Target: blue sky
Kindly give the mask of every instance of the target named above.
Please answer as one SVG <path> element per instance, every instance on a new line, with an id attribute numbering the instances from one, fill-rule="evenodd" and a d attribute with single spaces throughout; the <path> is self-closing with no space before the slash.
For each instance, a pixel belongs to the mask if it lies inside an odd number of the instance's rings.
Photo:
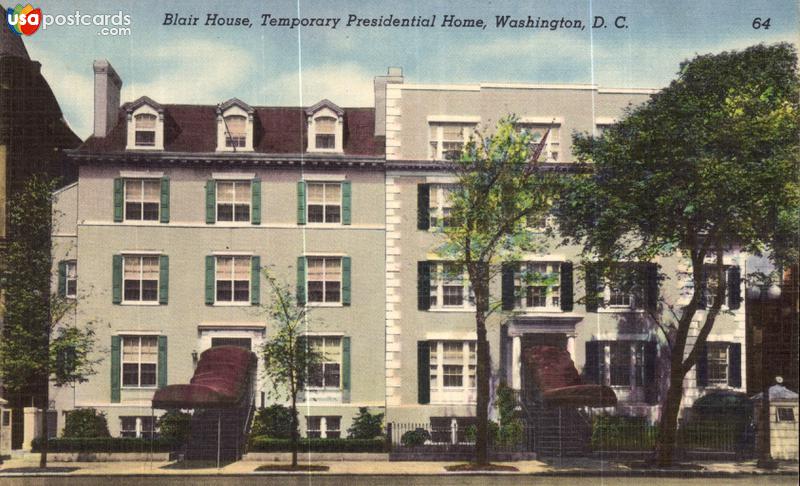
<path id="1" fill-rule="evenodd" d="M 98 27 L 50 27 L 24 39 L 31 57 L 43 63 L 43 71 L 54 90 L 68 121 L 82 138 L 90 134 L 92 113 L 92 60 L 108 58 L 123 79 L 124 102 L 146 94 L 160 102 L 214 104 L 234 96 L 254 105 L 310 105 L 324 97 L 344 106 L 372 105 L 372 79 L 391 66 L 402 66 L 408 83 L 516 82 L 521 83 L 593 83 L 607 87 L 662 87 L 673 78 L 680 62 L 697 54 L 742 48 L 759 42 L 798 41 L 800 19 L 797 0 L 752 0 L 748 1 L 688 0 L 587 1 L 581 0 L 447 2 L 441 1 L 276 1 L 226 2 L 126 0 L 113 3 L 93 0 L 31 2 L 46 14 L 111 14 L 121 11 L 132 16 L 131 35 L 112 37 L 98 36 Z M 453 15 L 482 19 L 490 25 L 484 30 L 436 28 L 420 29 L 384 28 L 294 28 L 261 27 L 261 14 L 296 16 L 306 17 L 345 17 L 352 13 L 363 17 Z M 593 15 L 603 15 L 608 23 L 619 15 L 627 16 L 628 29 L 611 28 L 574 30 L 494 29 L 496 15 L 578 19 L 588 24 Z M 257 24 L 250 28 L 202 26 L 186 27 L 161 25 L 167 12 L 200 16 L 203 24 L 206 13 L 248 17 Z M 770 29 L 752 29 L 754 17 L 770 18 Z"/>

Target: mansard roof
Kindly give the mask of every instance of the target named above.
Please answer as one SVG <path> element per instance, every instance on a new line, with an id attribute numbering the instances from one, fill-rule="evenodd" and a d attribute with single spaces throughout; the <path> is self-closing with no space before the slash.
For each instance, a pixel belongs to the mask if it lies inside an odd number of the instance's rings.
<path id="1" fill-rule="evenodd" d="M 312 106 L 307 108 L 305 112 L 309 117 L 323 108 L 327 108 L 335 112 L 339 116 L 343 116 L 344 112 L 341 108 L 334 103 L 327 99 L 323 99 L 317 103 Z"/>

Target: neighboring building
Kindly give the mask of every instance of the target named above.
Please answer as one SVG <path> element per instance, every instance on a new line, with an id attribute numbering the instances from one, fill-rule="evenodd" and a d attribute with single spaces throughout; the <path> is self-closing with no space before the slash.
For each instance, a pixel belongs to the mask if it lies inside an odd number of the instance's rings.
<path id="1" fill-rule="evenodd" d="M 78 147 L 80 140 L 65 122 L 59 105 L 49 85 L 41 73 L 41 63 L 30 59 L 20 36 L 10 32 L 7 22 L 3 21 L 0 25 L 0 265 L 4 264 L 3 254 L 10 238 L 7 217 L 8 210 L 14 202 L 16 194 L 28 178 L 34 175 L 44 175 L 58 179 L 63 184 L 71 182 L 77 176 L 74 168 L 64 156 L 63 150 Z M 32 396 L 37 395 L 37 390 L 32 387 L 22 393 L 2 395 L 8 400 L 7 412 L 13 412 L 12 444 L 18 449 L 23 443 L 23 407 L 32 405 Z M 0 329 L 4 318 L 0 311 Z"/>
<path id="2" fill-rule="evenodd" d="M 542 157 L 553 170 L 570 171 L 574 164 L 570 136 L 574 131 L 596 133 L 622 115 L 624 107 L 644 102 L 653 91 L 641 89 L 604 89 L 586 85 L 515 85 L 511 84 L 435 85 L 405 84 L 397 71 L 376 81 L 376 90 L 386 90 L 375 99 L 386 99 L 386 310 L 386 388 L 388 421 L 448 423 L 454 418 L 474 416 L 475 399 L 475 322 L 469 283 L 463 268 L 436 255 L 437 229 L 448 224 L 447 189 L 456 180 L 444 171 L 440 162 L 459 150 L 475 129 L 489 130 L 504 116 L 515 113 L 521 127 L 529 129 L 536 140 L 551 128 Z M 531 254 L 517 266 L 509 266 L 494 283 L 493 296 L 503 296 L 505 312 L 491 317 L 488 328 L 494 386 L 503 381 L 525 394 L 530 386 L 524 358 L 532 345 L 553 345 L 567 350 L 586 381 L 610 385 L 620 400 L 615 413 L 657 418 L 668 366 L 663 340 L 650 318 L 660 298 L 674 305 L 689 302 L 691 279 L 675 278 L 690 267 L 680 258 L 661 258 L 641 268 L 641 280 L 633 292 L 623 292 L 612 282 L 598 282 L 579 271 L 580 247 L 557 245 L 558 238 L 549 239 L 549 253 Z M 725 256 L 727 298 L 713 330 L 697 368 L 687 375 L 684 408 L 709 388 L 744 389 L 745 354 L 743 348 L 745 331 L 741 276 L 745 270 L 745 256 L 734 252 Z M 598 299 L 585 299 L 587 280 L 599 293 Z M 659 286 L 653 278 L 658 265 L 667 277 Z M 523 272 L 541 277 L 529 285 L 520 278 Z M 702 323 L 705 312 L 700 310 L 695 319 Z"/>
<path id="3" fill-rule="evenodd" d="M 372 108 L 341 108 L 327 99 L 308 107 L 256 107 L 234 98 L 217 105 L 163 105 L 145 96 L 120 106 L 121 79 L 106 60 L 95 63 L 95 134 L 69 156 L 79 167 L 78 182 L 58 192 L 56 208 L 60 213 L 54 237 L 59 291 L 78 298 L 76 320 L 94 322 L 102 358 L 97 374 L 74 389 L 52 390 L 58 410 L 92 406 L 106 413 L 112 435 L 142 435 L 152 428 L 150 401 L 156 388 L 168 384 L 189 382 L 198 354 L 213 345 L 234 344 L 256 351 L 273 330 L 261 305 L 268 302 L 269 293 L 260 269 L 269 269 L 279 282 L 291 284 L 312 309 L 308 332 L 326 360 L 310 381 L 300 403 L 302 430 L 328 438 L 344 433 L 359 408 L 384 406 L 383 364 L 384 276 L 384 140 L 374 135 L 375 115 Z M 272 387 L 260 380 L 256 405 L 265 405 Z"/>

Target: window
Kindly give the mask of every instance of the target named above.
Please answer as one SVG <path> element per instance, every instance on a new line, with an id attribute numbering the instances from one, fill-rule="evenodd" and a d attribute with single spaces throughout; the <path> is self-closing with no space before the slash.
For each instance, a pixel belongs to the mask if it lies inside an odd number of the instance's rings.
<path id="1" fill-rule="evenodd" d="M 793 408 L 789 407 L 777 407 L 777 422 L 794 422 L 795 420 Z"/>
<path id="2" fill-rule="evenodd" d="M 704 280 L 703 297 L 705 301 L 705 308 L 711 308 L 715 304 L 717 296 L 717 292 L 721 283 L 723 287 L 723 298 L 722 305 L 726 304 L 724 297 L 725 297 L 725 288 L 727 281 L 727 270 L 723 268 L 722 277 L 722 282 L 719 281 L 719 276 L 715 266 L 705 266 L 704 270 L 703 278 Z"/>
<path id="3" fill-rule="evenodd" d="M 710 342 L 706 344 L 707 358 L 707 383 L 709 386 L 718 385 L 728 385 L 729 349 L 729 343 L 714 343 Z"/>
<path id="4" fill-rule="evenodd" d="M 474 305 L 474 294 L 467 275 L 464 266 L 456 263 L 440 262 L 431 264 L 430 303 L 430 309 L 445 309 L 449 308 L 456 309 L 471 309 Z"/>
<path id="5" fill-rule="evenodd" d="M 215 279 L 216 299 L 217 303 L 239 302 L 250 303 L 250 287 L 251 271 L 252 265 L 250 256 L 216 256 L 216 263 Z"/>
<path id="6" fill-rule="evenodd" d="M 123 387 L 137 388 L 156 387 L 158 353 L 157 336 L 122 336 L 122 383 Z"/>
<path id="7" fill-rule="evenodd" d="M 128 302 L 155 302 L 158 300 L 159 278 L 159 256 L 147 256 L 123 255 L 123 286 L 124 290 L 123 297 L 123 301 Z"/>
<path id="8" fill-rule="evenodd" d="M 315 149 L 332 150 L 336 148 L 336 128 L 337 120 L 332 117 L 319 117 L 314 120 L 315 126 Z"/>
<path id="9" fill-rule="evenodd" d="M 307 219 L 309 223 L 341 223 L 342 194 L 342 183 L 316 183 L 312 182 L 307 184 Z"/>
<path id="10" fill-rule="evenodd" d="M 120 437 L 139 438 L 152 438 L 155 432 L 154 419 L 152 416 L 120 416 Z"/>
<path id="11" fill-rule="evenodd" d="M 430 147 L 429 154 L 430 158 L 440 160 L 449 160 L 458 158 L 465 143 L 468 139 L 475 126 L 474 124 L 454 123 L 432 123 L 429 127 L 429 133 Z"/>
<path id="12" fill-rule="evenodd" d="M 308 337 L 308 343 L 311 348 L 321 354 L 322 358 L 321 363 L 316 364 L 309 370 L 308 387 L 313 388 L 339 389 L 341 384 L 341 378 L 340 374 L 341 368 L 342 354 L 341 337 L 329 337 L 315 336 L 313 337 Z"/>
<path id="13" fill-rule="evenodd" d="M 246 147 L 247 143 L 247 119 L 245 116 L 235 115 L 232 115 L 224 117 L 225 133 L 225 146 L 233 148 L 236 147 Z"/>
<path id="14" fill-rule="evenodd" d="M 157 119 L 156 115 L 150 114 L 140 114 L 135 116 L 135 146 L 153 147 L 155 146 L 156 138 L 156 127 Z"/>
<path id="15" fill-rule="evenodd" d="M 450 399 L 468 399 L 469 395 L 459 394 L 457 398 L 452 396 L 448 397 L 446 392 L 454 392 L 474 391 L 476 384 L 476 341 L 430 341 L 430 387 L 433 398 L 437 401 L 446 401 Z"/>
<path id="16" fill-rule="evenodd" d="M 161 189 L 161 181 L 158 179 L 125 179 L 125 220 L 150 221 L 159 221 L 159 216 Z"/>
<path id="17" fill-rule="evenodd" d="M 306 434 L 308 438 L 341 438 L 341 417 L 337 416 L 306 416 L 307 430 Z"/>
<path id="18" fill-rule="evenodd" d="M 451 199 L 452 185 L 442 184 L 431 184 L 429 188 L 429 199 L 430 205 L 429 209 L 430 225 L 430 229 L 442 229 L 450 226 L 451 220 L 451 212 L 452 204 Z"/>
<path id="19" fill-rule="evenodd" d="M 650 385 L 645 381 L 646 351 L 647 342 L 639 341 L 619 340 L 621 341 L 602 341 L 586 344 L 592 344 L 598 346 L 598 353 L 597 360 L 599 383 L 611 386 L 629 387 L 634 386 L 640 387 Z M 649 359 L 656 359 L 652 355 Z M 654 347 L 651 351 L 655 353 Z"/>
<path id="20" fill-rule="evenodd" d="M 541 141 L 548 129 L 550 130 L 543 150 L 540 157 L 539 161 L 556 162 L 559 160 L 559 125 L 524 123 L 520 123 L 516 126 L 521 130 L 525 130 L 529 132 L 531 136 L 531 142 L 538 144 Z"/>
<path id="21" fill-rule="evenodd" d="M 528 262 L 520 265 L 519 271 L 515 272 L 515 285 L 516 307 L 528 309 L 560 309 L 560 262 Z"/>
<path id="22" fill-rule="evenodd" d="M 65 263 L 66 269 L 66 279 L 65 296 L 69 298 L 75 298 L 77 294 L 77 262 L 74 260 L 70 260 Z"/>
<path id="23" fill-rule="evenodd" d="M 643 276 L 638 265 L 628 265 L 620 264 L 612 269 L 604 290 L 604 303 L 605 307 L 632 309 L 638 309 L 643 307 L 644 298 L 643 287 Z"/>
<path id="24" fill-rule="evenodd" d="M 251 190 L 251 181 L 216 181 L 216 191 L 217 221 L 226 222 L 250 222 Z"/>
<path id="25" fill-rule="evenodd" d="M 342 261 L 341 257 L 307 257 L 307 262 L 308 268 L 307 277 L 308 303 L 341 303 L 342 271 Z"/>

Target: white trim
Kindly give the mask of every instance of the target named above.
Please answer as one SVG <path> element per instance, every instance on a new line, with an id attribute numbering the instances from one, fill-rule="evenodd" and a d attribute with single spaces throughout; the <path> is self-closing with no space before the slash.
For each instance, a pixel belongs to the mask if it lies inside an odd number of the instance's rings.
<path id="1" fill-rule="evenodd" d="M 611 331 L 603 331 L 594 335 L 594 339 L 590 341 L 618 341 L 616 340 L 625 341 L 650 341 L 654 336 L 653 334 L 645 333 L 618 333 Z"/>
<path id="2" fill-rule="evenodd" d="M 146 256 L 161 255 L 165 253 L 161 250 L 122 250 L 118 253 L 122 255 L 141 256 Z"/>
<path id="3" fill-rule="evenodd" d="M 211 177 L 215 180 L 233 180 L 250 181 L 255 178 L 255 173 L 235 172 L 213 172 Z"/>
<path id="4" fill-rule="evenodd" d="M 474 331 L 443 331 L 439 332 L 429 332 L 425 334 L 425 340 L 435 340 L 439 341 L 444 340 L 471 341 L 477 341 L 477 333 Z"/>
<path id="5" fill-rule="evenodd" d="M 161 178 L 165 175 L 163 171 L 154 172 L 150 171 L 138 171 L 124 170 L 120 170 L 119 177 L 124 178 L 135 178 L 139 179 L 144 178 Z"/>
<path id="6" fill-rule="evenodd" d="M 479 91 L 482 85 L 472 84 L 469 85 L 463 84 L 392 84 L 392 87 L 401 90 L 421 90 L 450 91 Z"/>
<path id="7" fill-rule="evenodd" d="M 212 256 L 254 256 L 255 254 L 254 252 L 250 251 L 212 251 Z"/>
<path id="8" fill-rule="evenodd" d="M 314 253 L 305 252 L 300 256 L 309 257 L 346 257 L 350 255 L 346 253 L 326 252 L 312 252 Z"/>
<path id="9" fill-rule="evenodd" d="M 130 331 L 120 330 L 111 335 L 118 336 L 134 335 L 137 336 L 157 336 L 166 335 L 161 331 L 143 331 L 139 330 L 135 331 Z"/>
<path id="10" fill-rule="evenodd" d="M 568 256 L 561 254 L 546 254 L 548 255 L 536 254 L 524 253 L 518 258 L 514 261 L 523 262 L 564 262 L 568 261 Z"/>
<path id="11" fill-rule="evenodd" d="M 300 334 L 303 335 L 317 337 L 328 337 L 326 336 L 335 337 L 344 337 L 347 335 L 343 332 L 337 331 L 306 331 Z"/>
<path id="12" fill-rule="evenodd" d="M 424 181 L 429 184 L 454 184 L 458 183 L 459 179 L 455 176 L 427 176 Z"/>
<path id="13" fill-rule="evenodd" d="M 317 181 L 322 182 L 327 182 L 346 181 L 347 179 L 346 174 L 336 173 L 333 174 L 329 173 L 306 173 L 302 174 L 302 181 L 315 182 Z"/>
<path id="14" fill-rule="evenodd" d="M 516 123 L 523 124 L 543 124 L 547 125 L 551 124 L 558 125 L 564 125 L 564 118 L 556 116 L 526 116 L 520 118 Z"/>
<path id="15" fill-rule="evenodd" d="M 198 329 L 207 330 L 231 330 L 235 329 L 252 330 L 266 330 L 266 324 L 249 322 L 202 322 L 197 325 Z"/>
<path id="16" fill-rule="evenodd" d="M 472 115 L 428 115 L 426 120 L 430 123 L 476 123 L 476 124 L 481 122 L 481 117 Z"/>
<path id="17" fill-rule="evenodd" d="M 52 195 L 57 195 L 70 189 L 78 185 L 78 181 L 76 181 L 70 184 L 52 191 Z M 0 402 L 1 405 L 3 403 L 1 402 Z"/>
<path id="18" fill-rule="evenodd" d="M 611 125 L 616 123 L 617 122 L 617 118 L 613 117 L 595 117 L 595 125 Z"/>

